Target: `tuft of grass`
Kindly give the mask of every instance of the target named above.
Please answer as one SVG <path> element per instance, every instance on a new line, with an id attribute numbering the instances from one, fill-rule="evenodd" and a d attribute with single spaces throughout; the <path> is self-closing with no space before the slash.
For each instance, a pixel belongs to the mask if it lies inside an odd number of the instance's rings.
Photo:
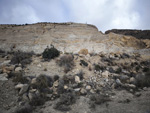
<path id="1" fill-rule="evenodd" d="M 32 61 L 32 59 L 31 58 L 34 53 L 33 52 L 27 53 L 28 52 L 23 52 L 17 51 L 19 52 L 15 52 L 14 55 L 11 60 L 11 64 L 19 64 L 19 63 L 23 65 L 21 66 L 24 66 L 31 63 Z"/>
<path id="2" fill-rule="evenodd" d="M 63 78 L 64 84 L 75 83 L 75 79 L 74 76 L 70 75 L 64 75 Z"/>
<path id="3" fill-rule="evenodd" d="M 46 48 L 42 54 L 42 56 L 45 60 L 49 60 L 54 59 L 54 58 L 59 56 L 60 55 L 60 51 L 59 51 L 54 47 L 50 47 L 52 48 Z"/>
<path id="4" fill-rule="evenodd" d="M 83 80 L 84 76 L 83 78 L 84 73 L 81 69 L 80 72 L 76 75 L 79 76 L 80 80 Z"/>
<path id="5" fill-rule="evenodd" d="M 69 54 L 67 55 L 63 55 L 65 56 L 60 57 L 60 59 L 55 62 L 58 63 L 59 66 L 63 66 L 64 68 L 64 72 L 66 72 L 66 73 L 71 70 L 73 69 L 74 65 L 74 59 L 73 55 Z"/>
<path id="6" fill-rule="evenodd" d="M 88 65 L 88 63 L 83 60 L 80 60 L 80 65 L 83 65 L 87 67 Z"/>

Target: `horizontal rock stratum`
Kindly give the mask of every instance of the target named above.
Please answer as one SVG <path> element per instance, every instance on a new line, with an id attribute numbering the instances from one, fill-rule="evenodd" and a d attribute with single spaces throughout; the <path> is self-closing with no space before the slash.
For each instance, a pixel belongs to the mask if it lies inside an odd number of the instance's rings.
<path id="1" fill-rule="evenodd" d="M 0 48 L 5 50 L 7 51 L 16 50 L 14 51 L 19 50 L 28 52 L 33 51 L 36 53 L 41 53 L 48 46 L 52 44 L 53 45 L 58 49 L 63 52 L 67 52 L 76 53 L 83 49 L 87 49 L 89 53 L 90 52 L 95 52 L 97 53 L 102 52 L 106 53 L 107 52 L 132 52 L 137 51 L 140 49 L 144 50 L 149 48 L 150 47 L 150 43 L 148 43 L 149 39 L 148 41 L 140 40 L 132 36 L 128 36 L 116 34 L 114 33 L 104 34 L 99 31 L 98 30 L 94 25 L 87 24 L 71 23 L 37 23 L 35 24 L 15 25 L 0 25 Z"/>

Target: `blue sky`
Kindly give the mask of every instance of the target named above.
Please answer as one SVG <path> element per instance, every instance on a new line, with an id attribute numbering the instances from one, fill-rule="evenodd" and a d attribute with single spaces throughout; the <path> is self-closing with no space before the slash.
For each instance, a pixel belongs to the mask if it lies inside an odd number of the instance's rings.
<path id="1" fill-rule="evenodd" d="M 104 32 L 105 31 L 109 29 L 115 29 L 113 28 L 122 29 L 150 29 L 150 0 L 0 0 L 0 24 L 21 24 L 30 23 L 28 24 L 39 22 L 71 22 L 84 23 L 93 24 L 98 27 L 99 30 Z"/>

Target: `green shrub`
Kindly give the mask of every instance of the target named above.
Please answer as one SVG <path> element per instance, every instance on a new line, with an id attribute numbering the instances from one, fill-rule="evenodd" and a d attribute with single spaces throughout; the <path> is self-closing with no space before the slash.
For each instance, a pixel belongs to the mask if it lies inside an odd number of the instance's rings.
<path id="1" fill-rule="evenodd" d="M 52 47 L 50 48 L 46 48 L 42 54 L 42 56 L 45 60 L 49 60 L 54 59 L 54 58 L 59 56 L 60 54 L 60 50 L 59 52 L 56 48 Z"/>

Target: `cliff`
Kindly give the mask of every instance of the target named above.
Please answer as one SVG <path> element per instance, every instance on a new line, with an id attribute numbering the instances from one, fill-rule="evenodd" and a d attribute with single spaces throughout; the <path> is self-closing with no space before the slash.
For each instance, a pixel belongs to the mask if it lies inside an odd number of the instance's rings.
<path id="1" fill-rule="evenodd" d="M 132 52 L 141 49 L 149 48 L 149 43 L 147 43 L 147 41 L 136 39 L 135 37 L 131 36 L 126 36 L 113 33 L 106 34 L 102 34 L 95 26 L 87 24 L 71 23 L 38 23 L 34 24 L 16 25 L 0 25 L 0 48 L 5 50 L 8 51 L 12 51 L 12 50 L 16 51 L 18 50 L 30 52 L 28 51 L 34 51 L 35 53 L 39 53 L 43 52 L 44 49 L 51 44 L 52 44 L 58 49 L 63 52 L 67 52 L 76 53 L 83 49 L 87 49 L 89 53 L 90 52 L 95 52 L 97 53 L 102 52 L 106 53 L 111 52 Z"/>

